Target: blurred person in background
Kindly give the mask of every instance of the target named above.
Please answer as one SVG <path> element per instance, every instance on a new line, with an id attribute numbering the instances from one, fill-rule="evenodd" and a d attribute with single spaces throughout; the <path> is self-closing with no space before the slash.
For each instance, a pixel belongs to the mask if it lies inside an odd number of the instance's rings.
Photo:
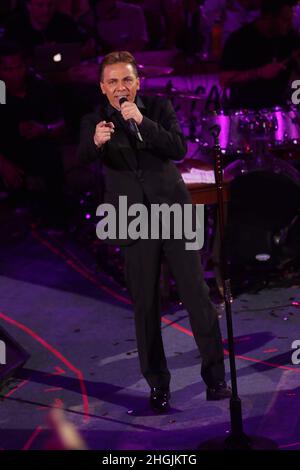
<path id="1" fill-rule="evenodd" d="M 36 46 L 54 43 L 80 43 L 82 46 L 82 56 L 86 57 L 94 54 L 94 41 L 85 34 L 71 17 L 57 10 L 57 0 L 25 0 L 24 8 L 19 8 L 7 19 L 5 27 L 5 37 L 19 43 L 31 56 Z"/>
<path id="2" fill-rule="evenodd" d="M 259 15 L 259 11 L 261 0 L 204 0 L 201 10 L 202 16 L 202 26 L 206 36 L 206 41 L 211 43 L 209 35 L 210 36 L 216 22 L 220 22 L 222 30 L 222 46 L 224 44 L 231 33 L 239 29 L 246 24 L 256 19 Z M 208 49 L 212 44 L 207 44 Z"/>
<path id="3" fill-rule="evenodd" d="M 125 50 L 138 51 L 144 50 L 148 43 L 148 33 L 143 9 L 138 5 L 123 2 L 116 0 L 96 0 L 94 3 L 94 13 L 96 16 L 96 21 L 98 36 L 103 44 L 105 51 L 109 51 L 116 50 L 121 48 Z"/>
<path id="4" fill-rule="evenodd" d="M 89 12 L 91 7 L 90 2 L 89 0 L 62 0 L 64 1 L 57 2 L 57 11 L 58 11 L 65 14 L 70 16 L 76 21 Z"/>
<path id="5" fill-rule="evenodd" d="M 229 107 L 235 109 L 240 108 L 259 109 L 285 105 L 290 92 L 289 84 L 292 72 L 298 68 L 300 45 L 300 37 L 293 28 L 293 8 L 296 2 L 292 0 L 262 0 L 260 17 L 231 34 L 225 44 L 220 65 L 221 69 L 220 80 L 222 86 L 230 89 Z"/>
<path id="6" fill-rule="evenodd" d="M 142 8 L 144 13 L 147 26 L 149 45 L 149 50 L 162 49 L 165 47 L 165 41 L 166 31 L 164 17 L 163 0 L 141 0 L 139 3 Z"/>
<path id="7" fill-rule="evenodd" d="M 24 200 L 28 195 L 26 180 L 28 176 L 39 176 L 44 184 L 43 197 L 33 203 L 41 205 L 39 209 L 39 215 L 44 226 L 50 228 L 62 228 L 65 222 L 63 186 L 64 182 L 62 161 L 59 149 L 59 137 L 63 134 L 65 126 L 60 107 L 52 88 L 48 83 L 29 72 L 23 55 L 17 44 L 1 40 L 0 45 L 0 79 L 6 83 L 6 104 L 0 107 L 0 126 L 1 130 L 0 149 L 0 176 L 6 188 L 10 191 L 17 204 L 24 205 Z"/>
<path id="8" fill-rule="evenodd" d="M 203 0 L 183 0 L 184 16 L 184 26 L 181 37 L 178 43 L 179 48 L 188 56 L 195 55 L 203 50 L 204 41 L 204 37 L 202 29 L 201 20 L 201 5 Z"/>
<path id="9" fill-rule="evenodd" d="M 17 8 L 18 4 L 18 0 L 1 0 L 0 5 L 0 28 L 1 26 L 0 33 L 0 37 L 2 37 L 4 30 L 4 28 L 2 31 L 3 26 L 5 23 L 7 17 Z"/>

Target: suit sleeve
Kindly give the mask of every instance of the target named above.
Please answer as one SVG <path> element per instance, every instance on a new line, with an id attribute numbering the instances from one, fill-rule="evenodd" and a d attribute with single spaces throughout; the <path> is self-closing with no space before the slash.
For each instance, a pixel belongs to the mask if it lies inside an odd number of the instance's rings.
<path id="1" fill-rule="evenodd" d="M 186 153 L 187 149 L 186 143 L 180 127 L 173 107 L 170 101 L 167 100 L 162 102 L 162 111 L 158 123 L 145 116 L 143 117 L 143 121 L 139 127 L 143 140 L 154 150 L 162 154 L 164 158 L 179 161 L 183 159 Z"/>
<path id="2" fill-rule="evenodd" d="M 80 132 L 80 140 L 78 149 L 77 153 L 80 163 L 85 164 L 90 163 L 94 161 L 98 158 L 104 156 L 104 146 L 99 149 L 96 146 L 93 139 L 95 131 L 96 124 L 94 123 L 94 119 L 89 115 L 83 117 L 81 121 Z"/>

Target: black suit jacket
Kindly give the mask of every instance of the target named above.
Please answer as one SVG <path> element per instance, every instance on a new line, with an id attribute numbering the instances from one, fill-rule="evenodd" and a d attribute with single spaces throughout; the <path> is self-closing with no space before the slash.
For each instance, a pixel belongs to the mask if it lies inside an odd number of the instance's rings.
<path id="1" fill-rule="evenodd" d="M 95 112 L 82 118 L 79 149 L 79 158 L 82 163 L 88 163 L 100 157 L 103 167 L 103 171 L 105 184 L 104 201 L 113 205 L 118 212 L 119 196 L 123 195 L 127 196 L 128 205 L 145 202 L 145 196 L 150 204 L 154 203 L 158 204 L 165 203 L 169 204 L 178 203 L 182 204 L 191 203 L 190 195 L 178 169 L 173 161 L 182 161 L 186 152 L 186 143 L 170 101 L 159 97 L 137 97 L 136 103 L 143 115 L 143 121 L 139 127 L 143 140 L 143 144 L 131 136 L 119 112 L 107 103 Z M 96 125 L 102 120 L 111 121 L 115 124 L 115 131 L 110 141 L 105 144 L 101 149 L 97 149 L 93 139 Z M 110 243 L 115 243 L 123 245 L 134 242 L 128 238 L 124 240 L 106 241 Z"/>

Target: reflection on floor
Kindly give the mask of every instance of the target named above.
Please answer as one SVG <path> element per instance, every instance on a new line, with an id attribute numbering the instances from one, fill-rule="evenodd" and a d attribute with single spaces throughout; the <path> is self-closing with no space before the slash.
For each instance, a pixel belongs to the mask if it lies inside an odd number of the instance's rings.
<path id="1" fill-rule="evenodd" d="M 200 360 L 190 329 L 187 313 L 183 308 L 163 312 L 162 325 L 165 348 L 171 373 L 172 407 L 170 414 L 158 416 L 148 410 L 148 388 L 139 371 L 132 312 L 126 291 L 95 269 L 92 258 L 78 250 L 71 242 L 52 239 L 38 232 L 26 231 L 14 238 L 1 235 L 0 262 L 0 323 L 32 356 L 18 374 L 18 380 L 2 389 L 0 407 L 0 448 L 5 449 L 44 449 L 49 438 L 48 419 L 49 409 L 56 407 L 64 408 L 67 419 L 76 426 L 90 449 L 192 449 L 209 438 L 228 433 L 230 428 L 228 402 L 205 402 L 205 386 L 200 377 Z M 272 438 L 284 449 L 300 449 L 300 365 L 292 365 L 292 343 L 300 337 L 300 308 L 291 303 L 300 298 L 300 286 L 287 288 L 267 289 L 255 294 L 243 294 L 233 301 L 233 311 L 239 383 L 246 432 Z M 226 325 L 224 312 L 220 309 L 220 320 L 224 338 L 226 338 Z M 229 376 L 228 355 L 226 358 L 227 380 Z"/>

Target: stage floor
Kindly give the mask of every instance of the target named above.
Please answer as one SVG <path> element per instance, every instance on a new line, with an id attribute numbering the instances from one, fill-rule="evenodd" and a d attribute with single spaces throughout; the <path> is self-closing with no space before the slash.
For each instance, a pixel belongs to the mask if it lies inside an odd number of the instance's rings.
<path id="1" fill-rule="evenodd" d="M 229 401 L 206 402 L 204 385 L 200 376 L 200 361 L 189 323 L 187 313 L 182 307 L 174 313 L 162 312 L 163 339 L 171 373 L 172 409 L 168 415 L 156 415 L 148 410 L 148 387 L 139 371 L 132 310 L 126 291 L 117 287 L 112 280 L 97 272 L 89 255 L 67 243 L 50 238 L 37 232 L 30 232 L 20 237 L 6 239 L 3 235 L 0 251 L 0 323 L 31 355 L 13 387 L 3 389 L 0 404 L 0 446 L 1 450 L 24 449 L 42 449 L 46 447 L 50 433 L 47 420 L 51 407 L 63 407 L 67 419 L 76 425 L 90 449 L 152 449 L 177 450 L 194 449 L 204 440 L 229 433 Z M 236 346 L 239 390 L 242 401 L 245 431 L 274 439 L 282 449 L 300 450 L 300 365 L 291 364 L 292 342 L 300 338 L 300 308 L 291 306 L 292 299 L 300 300 L 300 287 L 266 289 L 255 295 L 243 294 L 232 303 Z M 220 321 L 224 337 L 226 339 L 226 322 L 224 312 Z M 227 380 L 229 376 L 228 356 L 226 352 Z"/>

